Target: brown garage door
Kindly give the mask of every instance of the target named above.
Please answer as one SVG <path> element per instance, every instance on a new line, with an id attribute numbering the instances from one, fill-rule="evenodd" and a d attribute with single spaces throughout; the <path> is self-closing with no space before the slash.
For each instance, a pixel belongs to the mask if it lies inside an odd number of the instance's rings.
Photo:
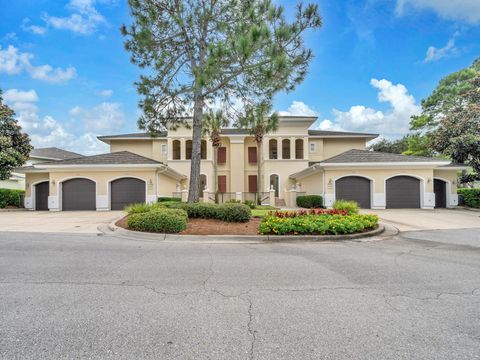
<path id="1" fill-rule="evenodd" d="M 371 208 L 371 191 L 370 180 L 362 177 L 356 176 L 350 176 L 339 179 L 335 183 L 335 193 L 336 199 L 349 200 L 356 201 L 361 208 Z"/>
<path id="2" fill-rule="evenodd" d="M 403 208 L 420 208 L 420 180 L 409 176 L 399 176 L 388 179 L 386 182 L 386 208 L 398 209 Z"/>
<path id="3" fill-rule="evenodd" d="M 122 179 L 115 180 L 111 182 L 111 210 L 123 210 L 127 206 L 131 204 L 138 203 L 145 203 L 146 199 L 146 185 L 145 181 L 139 179 L 133 178 L 120 178 Z"/>
<path id="4" fill-rule="evenodd" d="M 446 208 L 446 182 L 438 179 L 434 179 L 434 183 L 435 203 L 435 207 L 438 208 Z"/>
<path id="5" fill-rule="evenodd" d="M 68 180 L 62 183 L 62 210 L 68 211 L 69 210 L 96 210 L 96 187 L 95 182 L 87 179 L 79 178 Z"/>
<path id="6" fill-rule="evenodd" d="M 49 182 L 47 181 L 35 185 L 35 210 L 48 210 L 48 206 L 49 186 Z"/>

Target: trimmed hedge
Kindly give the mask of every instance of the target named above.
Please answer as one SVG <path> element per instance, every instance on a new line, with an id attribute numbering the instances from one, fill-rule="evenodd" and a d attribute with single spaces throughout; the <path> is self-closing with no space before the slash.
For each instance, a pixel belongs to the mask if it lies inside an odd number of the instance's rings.
<path id="1" fill-rule="evenodd" d="M 172 201 L 177 202 L 181 202 L 182 200 L 181 198 L 177 197 L 158 197 L 157 202 L 165 202 L 169 201 L 168 202 Z"/>
<path id="2" fill-rule="evenodd" d="M 131 214 L 128 218 L 128 225 L 129 229 L 138 231 L 162 233 L 177 233 L 186 229 L 188 220 L 187 213 L 181 209 L 170 209 L 164 208 L 162 209 L 158 208 L 153 210 L 142 213 Z"/>
<path id="3" fill-rule="evenodd" d="M 358 203 L 354 201 L 341 200 L 337 200 L 333 203 L 332 207 L 333 209 L 346 211 L 349 215 L 353 214 L 357 214 L 359 211 L 359 207 Z"/>
<path id="4" fill-rule="evenodd" d="M 298 196 L 296 200 L 296 203 L 298 207 L 309 208 L 319 208 L 323 207 L 323 200 L 322 196 L 318 195 L 306 195 L 304 196 Z"/>
<path id="5" fill-rule="evenodd" d="M 362 215 L 357 214 L 353 215 L 310 215 L 291 217 L 284 217 L 268 216 L 264 217 L 259 227 L 259 234 L 269 235 L 336 235 L 357 233 L 373 229 L 378 225 L 378 216 L 374 215 Z"/>
<path id="6" fill-rule="evenodd" d="M 207 203 L 187 203 L 189 204 L 184 204 L 189 218 L 196 218 L 213 219 L 218 218 L 219 210 L 219 206 L 215 204 Z"/>
<path id="7" fill-rule="evenodd" d="M 20 201 L 21 195 L 24 195 L 25 191 L 21 190 L 11 189 L 0 189 L 0 208 L 4 208 L 8 206 L 14 206 L 21 207 Z"/>
<path id="8" fill-rule="evenodd" d="M 244 204 L 232 203 L 225 203 L 218 206 L 217 213 L 217 218 L 220 220 L 230 222 L 245 222 L 249 221 L 252 215 L 250 207 Z"/>
<path id="9" fill-rule="evenodd" d="M 466 188 L 459 188 L 458 190 L 457 188 L 457 193 L 462 195 L 463 196 L 464 204 L 469 207 L 476 208 L 480 208 L 480 188 L 472 188 L 474 189 Z"/>

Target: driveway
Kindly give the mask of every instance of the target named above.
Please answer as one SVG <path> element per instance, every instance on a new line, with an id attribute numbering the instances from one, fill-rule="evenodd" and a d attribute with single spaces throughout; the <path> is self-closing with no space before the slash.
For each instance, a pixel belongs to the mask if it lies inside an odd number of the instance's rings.
<path id="1" fill-rule="evenodd" d="M 363 213 L 374 213 L 378 215 L 383 222 L 394 226 L 401 231 L 433 230 L 440 229 L 453 229 L 476 228 L 480 228 L 480 211 L 467 210 L 458 208 L 460 209 L 436 209 L 432 210 L 410 209 L 365 210 L 362 210 Z"/>
<path id="2" fill-rule="evenodd" d="M 108 224 L 121 216 L 123 211 L 108 211 L 104 212 L 90 211 L 70 211 L 60 212 L 38 211 L 26 211 L 9 211 L 0 213 L 0 231 L 16 231 L 29 232 L 52 233 L 99 233 L 98 226 Z"/>
<path id="3" fill-rule="evenodd" d="M 383 241 L 324 243 L 216 244 L 143 241 L 92 234 L 45 234 L 10 232 L 0 233 L 0 359 L 7 359 L 276 359 L 353 359 L 357 360 L 396 359 L 469 359 L 480 359 L 480 231 L 475 229 L 402 232 L 398 237 Z"/>

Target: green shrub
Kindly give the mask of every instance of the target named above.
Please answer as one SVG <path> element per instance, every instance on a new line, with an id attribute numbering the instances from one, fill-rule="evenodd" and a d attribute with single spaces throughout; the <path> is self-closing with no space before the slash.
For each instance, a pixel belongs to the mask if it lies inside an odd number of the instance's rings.
<path id="1" fill-rule="evenodd" d="M 181 209 L 176 209 L 159 208 L 142 213 L 135 213 L 128 216 L 128 227 L 133 230 L 140 231 L 162 233 L 177 233 L 186 229 L 188 217 L 186 212 Z"/>
<path id="2" fill-rule="evenodd" d="M 256 204 L 255 201 L 251 200 L 245 200 L 244 203 L 246 205 L 251 209 L 255 209 L 256 208 Z"/>
<path id="3" fill-rule="evenodd" d="M 182 200 L 181 198 L 177 197 L 158 197 L 157 202 L 181 202 Z"/>
<path id="4" fill-rule="evenodd" d="M 323 205 L 323 200 L 322 196 L 318 195 L 306 195 L 304 196 L 298 196 L 296 200 L 296 202 L 297 206 L 305 208 L 321 208 Z"/>
<path id="5" fill-rule="evenodd" d="M 9 189 L 0 189 L 0 208 L 4 208 L 8 206 L 15 206 L 19 207 L 24 205 L 20 203 L 21 195 L 24 195 L 25 192 L 23 190 Z"/>
<path id="6" fill-rule="evenodd" d="M 374 215 L 361 215 L 357 214 L 351 215 L 308 215 L 293 217 L 278 217 L 269 215 L 264 217 L 259 227 L 259 234 L 286 235 L 302 235 L 306 234 L 315 235 L 322 235 L 333 234 L 335 235 L 356 233 L 375 228 L 378 224 L 378 216 Z"/>
<path id="7" fill-rule="evenodd" d="M 234 199 L 230 199 L 230 200 L 224 202 L 227 203 L 233 203 L 240 204 L 241 202 L 241 200 Z"/>
<path id="8" fill-rule="evenodd" d="M 459 188 L 458 190 L 457 188 L 457 193 L 462 195 L 463 196 L 464 204 L 469 207 L 476 208 L 480 208 L 480 188 L 476 188 L 472 189 L 468 188 Z"/>
<path id="9" fill-rule="evenodd" d="M 202 203 L 189 203 L 185 204 L 185 210 L 187 211 L 189 218 L 195 218 L 214 219 L 218 217 L 218 209 L 219 205 L 210 203 Z"/>
<path id="10" fill-rule="evenodd" d="M 138 203 L 136 204 L 132 204 L 126 207 L 125 208 L 124 210 L 129 214 L 131 214 L 144 213 L 149 211 L 152 210 L 152 206 L 150 204 L 144 203 Z"/>
<path id="11" fill-rule="evenodd" d="M 246 222 L 250 220 L 251 216 L 251 210 L 248 206 L 244 204 L 230 203 L 225 203 L 218 206 L 218 210 L 217 217 L 220 220 L 230 222 Z"/>
<path id="12" fill-rule="evenodd" d="M 344 210 L 348 212 L 348 214 L 357 214 L 359 210 L 359 206 L 357 202 L 353 201 L 341 200 L 337 200 L 332 204 L 333 209 L 342 210 Z"/>

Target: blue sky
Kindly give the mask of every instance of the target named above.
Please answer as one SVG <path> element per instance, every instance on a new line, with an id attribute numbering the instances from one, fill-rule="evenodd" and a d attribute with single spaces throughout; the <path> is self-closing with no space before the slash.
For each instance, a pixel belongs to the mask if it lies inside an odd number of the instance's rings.
<path id="1" fill-rule="evenodd" d="M 316 53 L 308 77 L 294 92 L 278 94 L 275 100 L 275 109 L 285 114 L 316 115 L 320 118 L 314 126 L 323 129 L 376 132 L 388 138 L 396 138 L 408 132 L 408 117 L 418 112 L 421 99 L 429 95 L 443 76 L 469 65 L 480 55 L 480 0 L 317 0 L 324 23 L 322 29 L 306 34 L 306 43 Z M 95 153 L 108 150 L 96 139 L 97 135 L 136 131 L 138 97 L 133 84 L 141 71 L 129 61 L 129 54 L 123 50 L 123 39 L 118 30 L 121 24 L 130 22 L 127 1 L 115 0 L 0 0 L 2 19 L 0 26 L 0 87 L 4 92 L 4 100 L 14 108 L 23 127 L 31 136 L 35 146 L 56 146 L 85 153 Z M 295 1 L 283 1 L 287 11 L 293 9 Z"/>

